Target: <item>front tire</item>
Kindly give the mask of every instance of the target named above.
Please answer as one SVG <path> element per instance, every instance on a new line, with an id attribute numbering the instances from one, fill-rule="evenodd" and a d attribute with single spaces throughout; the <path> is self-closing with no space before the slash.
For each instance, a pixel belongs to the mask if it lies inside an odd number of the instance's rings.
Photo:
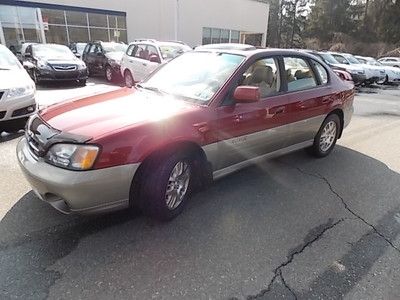
<path id="1" fill-rule="evenodd" d="M 339 118 L 337 114 L 331 114 L 326 118 L 316 136 L 315 137 L 313 146 L 310 148 L 311 154 L 315 156 L 320 158 L 325 157 L 331 153 L 335 146 L 341 130 L 341 123 Z"/>
<path id="2" fill-rule="evenodd" d="M 135 195 L 139 197 L 136 202 L 144 214 L 161 221 L 167 221 L 173 219 L 181 213 L 186 202 L 190 195 L 192 189 L 194 169 L 193 168 L 193 160 L 189 153 L 179 152 L 168 152 L 164 154 L 160 154 L 150 159 L 142 173 L 139 184 L 140 188 L 139 192 Z"/>
<path id="3" fill-rule="evenodd" d="M 107 65 L 105 69 L 105 77 L 108 82 L 113 82 L 114 78 L 114 74 L 112 69 L 111 66 Z"/>
<path id="4" fill-rule="evenodd" d="M 80 80 L 78 82 L 78 86 L 83 87 L 85 87 L 87 82 L 87 80 L 85 79 Z"/>
<path id="5" fill-rule="evenodd" d="M 126 72 L 125 70 L 124 79 L 126 87 L 132 88 L 134 84 L 134 80 L 132 75 L 130 71 L 128 69 Z"/>

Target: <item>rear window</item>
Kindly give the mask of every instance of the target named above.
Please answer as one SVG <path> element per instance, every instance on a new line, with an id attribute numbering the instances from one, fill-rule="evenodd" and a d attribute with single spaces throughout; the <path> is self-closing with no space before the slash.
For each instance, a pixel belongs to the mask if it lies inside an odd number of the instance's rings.
<path id="1" fill-rule="evenodd" d="M 313 72 L 307 61 L 302 58 L 294 57 L 284 57 L 284 62 L 286 73 L 286 77 L 288 85 L 288 91 L 290 92 L 308 89 L 312 88 L 317 86 L 317 81 Z"/>

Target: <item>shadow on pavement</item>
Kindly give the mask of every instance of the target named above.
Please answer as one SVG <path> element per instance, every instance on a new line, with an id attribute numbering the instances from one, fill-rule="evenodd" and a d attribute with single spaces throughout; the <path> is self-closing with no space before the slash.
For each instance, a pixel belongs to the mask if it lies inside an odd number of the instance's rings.
<path id="1" fill-rule="evenodd" d="M 21 130 L 17 133 L 10 133 L 0 132 L 0 143 L 6 142 L 20 137 L 24 135 L 24 131 L 22 130 Z"/>
<path id="2" fill-rule="evenodd" d="M 60 89 L 69 89 L 84 88 L 77 83 L 78 82 L 70 81 L 66 81 L 64 82 L 45 82 L 41 83 L 38 85 L 36 87 L 38 91 L 42 91 Z M 86 86 L 88 86 L 96 84 L 100 84 L 112 86 L 117 86 L 124 87 L 125 85 L 123 81 L 121 80 L 116 80 L 113 82 L 107 82 L 103 77 L 99 76 L 91 76 L 88 80 Z"/>
<path id="3" fill-rule="evenodd" d="M 346 148 L 338 146 L 329 158 L 316 160 L 309 157 L 302 151 L 246 169 L 217 181 L 209 188 L 195 195 L 180 217 L 168 223 L 159 223 L 123 210 L 113 214 L 90 217 L 62 215 L 38 199 L 30 192 L 20 199 L 0 223 L 0 292 L 7 298 L 47 298 L 52 285 L 56 285 L 53 297 L 111 297 L 118 291 L 118 297 L 144 299 L 149 298 L 156 293 L 167 298 L 211 298 L 244 297 L 261 292 L 261 298 L 278 294 L 282 296 L 289 293 L 282 282 L 274 281 L 270 290 L 265 290 L 273 275 L 274 270 L 292 254 L 293 250 L 301 248 L 305 237 L 309 238 L 325 223 L 353 217 L 343 206 L 323 180 L 306 174 L 319 174 L 329 179 L 332 185 L 352 209 L 375 225 L 393 241 L 400 233 L 400 224 L 393 221 L 393 211 L 398 210 L 398 197 L 400 190 L 400 176 L 382 163 L 372 158 Z M 345 294 L 359 282 L 390 245 L 379 237 L 369 237 L 361 236 L 342 260 L 354 264 L 355 275 L 331 279 L 330 270 L 321 270 L 314 282 L 309 282 L 316 294 L 303 294 L 308 297 L 320 295 L 336 295 L 331 290 L 337 290 Z M 373 253 L 367 256 L 360 250 L 373 245 Z M 357 260 L 357 255 L 363 255 L 368 262 Z M 375 195 L 379 195 L 381 203 L 376 203 Z M 343 284 L 343 288 L 334 289 L 336 284 Z M 98 286 L 98 279 L 108 284 Z M 381 185 L 385 181 L 391 188 Z"/>

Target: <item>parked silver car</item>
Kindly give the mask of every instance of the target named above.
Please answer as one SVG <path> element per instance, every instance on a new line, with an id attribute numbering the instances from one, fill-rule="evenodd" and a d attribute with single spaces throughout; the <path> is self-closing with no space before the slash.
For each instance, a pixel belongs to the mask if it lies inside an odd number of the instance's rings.
<path id="1" fill-rule="evenodd" d="M 380 58 L 378 61 L 384 65 L 388 66 L 392 66 L 395 67 L 400 68 L 400 57 L 382 57 L 384 58 Z"/>
<path id="2" fill-rule="evenodd" d="M 36 112 L 37 108 L 37 105 L 35 101 L 35 84 L 13 53 L 4 46 L 0 44 L 0 133 L 4 131 L 9 132 L 17 131 L 25 126 L 26 121 L 29 116 Z"/>
<path id="3" fill-rule="evenodd" d="M 382 64 L 382 63 L 371 57 L 356 56 L 357 60 L 359 60 L 361 63 L 379 67 L 384 69 L 386 74 L 386 75 L 385 79 L 381 82 L 386 83 L 393 83 L 397 84 L 400 83 L 400 68 L 396 67 L 388 66 Z"/>

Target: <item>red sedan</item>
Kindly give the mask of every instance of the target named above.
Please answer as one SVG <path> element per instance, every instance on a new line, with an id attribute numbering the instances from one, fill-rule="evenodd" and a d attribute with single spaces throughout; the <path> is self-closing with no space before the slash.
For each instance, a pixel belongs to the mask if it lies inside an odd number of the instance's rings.
<path id="1" fill-rule="evenodd" d="M 333 149 L 344 128 L 349 124 L 353 111 L 354 90 L 352 84 L 342 80 L 325 64 L 316 57 L 296 51 L 255 49 L 249 46 L 233 47 L 201 47 L 192 52 L 186 53 L 160 68 L 145 81 L 131 89 L 127 88 L 78 100 L 64 102 L 45 109 L 29 120 L 25 136 L 16 147 L 20 165 L 37 196 L 64 213 L 96 213 L 131 207 L 136 207 L 152 217 L 167 220 L 180 213 L 193 188 L 266 158 L 273 157 L 303 148 L 309 148 L 316 157 L 326 157 Z"/>

